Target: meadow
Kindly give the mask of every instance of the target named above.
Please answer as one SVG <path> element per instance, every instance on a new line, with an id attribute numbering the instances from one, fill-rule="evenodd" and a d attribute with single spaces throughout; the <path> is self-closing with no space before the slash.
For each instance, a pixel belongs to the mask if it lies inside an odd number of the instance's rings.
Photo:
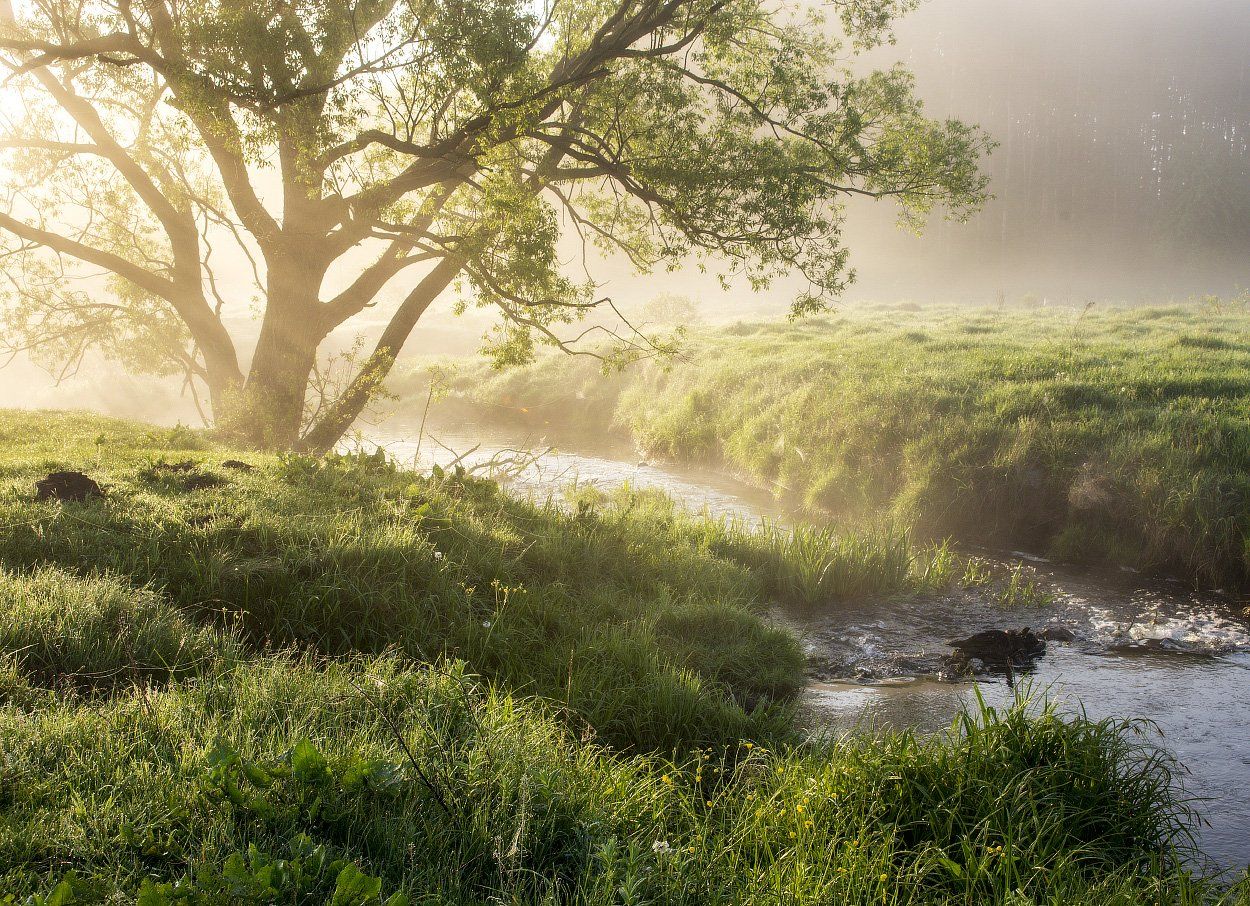
<path id="1" fill-rule="evenodd" d="M 609 430 L 630 436 L 647 454 L 680 461 L 713 463 L 806 508 L 811 517 L 846 525 L 894 525 L 930 539 L 947 538 L 1025 550 L 1066 561 L 1098 563 L 1175 576 L 1206 587 L 1246 585 L 1250 575 L 1250 311 L 1245 298 L 1228 301 L 1209 299 L 1166 307 L 1004 308 L 922 308 L 912 305 L 863 306 L 821 319 L 734 324 L 693 334 L 682 358 L 603 376 L 592 360 L 551 357 L 523 369 L 487 374 L 480 366 L 463 366 L 452 389 L 501 415 L 587 432 Z"/>
<path id="2" fill-rule="evenodd" d="M 342 455 L 319 460 L 224 449 L 202 434 L 64 413 L 0 413 L 0 902 L 185 904 L 620 903 L 1106 904 L 1250 902 L 1244 889 L 1207 879 L 1186 864 L 1194 820 L 1169 759 L 1147 746 L 1138 723 L 1087 720 L 1027 699 L 1005 711 L 974 707 L 940 738 L 895 731 L 842 739 L 801 737 L 792 716 L 804 662 L 796 642 L 763 619 L 766 602 L 803 572 L 777 540 L 687 516 L 663 501 L 626 492 L 565 507 L 512 500 L 494 485 L 460 474 L 406 474 L 379 457 Z M 902 590 L 941 558 L 868 535 L 856 541 L 806 540 L 861 566 L 859 584 Z M 106 494 L 79 502 L 36 500 L 34 482 L 53 469 L 88 471 Z"/>

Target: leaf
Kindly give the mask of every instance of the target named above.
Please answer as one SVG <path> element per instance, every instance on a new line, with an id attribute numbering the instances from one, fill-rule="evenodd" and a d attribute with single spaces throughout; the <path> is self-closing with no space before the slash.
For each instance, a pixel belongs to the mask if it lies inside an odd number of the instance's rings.
<path id="1" fill-rule="evenodd" d="M 365 874 L 350 863 L 343 867 L 338 876 L 334 893 L 331 900 L 331 906 L 361 906 L 377 901 L 380 897 L 382 879 Z"/>
<path id="2" fill-rule="evenodd" d="M 221 767 L 230 765 L 238 761 L 239 757 L 236 751 L 225 739 L 217 738 L 207 756 L 207 762 L 210 767 Z"/>
<path id="3" fill-rule="evenodd" d="M 48 896 L 45 902 L 45 906 L 67 906 L 74 901 L 73 887 L 76 880 L 74 872 L 70 871 L 56 886 Z"/>
<path id="4" fill-rule="evenodd" d="M 151 879 L 143 879 L 135 906 L 169 906 L 168 885 L 154 883 Z"/>
<path id="5" fill-rule="evenodd" d="M 321 780 L 328 772 L 326 759 L 314 745 L 305 737 L 301 737 L 292 751 L 290 758 L 293 773 L 296 779 L 307 782 Z"/>
<path id="6" fill-rule="evenodd" d="M 243 761 L 241 765 L 243 775 L 252 785 L 258 788 L 268 788 L 272 783 L 272 777 L 265 769 L 255 762 Z"/>
<path id="7" fill-rule="evenodd" d="M 960 879 L 964 877 L 964 869 L 959 863 L 945 856 L 939 856 L 939 863 L 950 873 L 953 878 Z"/>

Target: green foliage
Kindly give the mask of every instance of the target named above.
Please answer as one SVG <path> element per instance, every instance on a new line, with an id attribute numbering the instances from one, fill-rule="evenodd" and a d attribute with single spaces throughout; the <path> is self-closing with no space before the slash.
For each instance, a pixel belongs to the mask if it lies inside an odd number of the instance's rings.
<path id="1" fill-rule="evenodd" d="M 57 8 L 21 4 L 0 14 L 0 47 L 15 55 L 11 90 L 19 100 L 0 140 L 7 189 L 23 198 L 0 209 L 0 243 L 9 275 L 0 309 L 13 349 L 29 349 L 68 369 L 92 349 L 132 367 L 204 384 L 215 416 L 240 442 L 267 448 L 330 449 L 375 394 L 423 312 L 442 293 L 454 294 L 456 307 L 488 306 L 499 319 L 485 346 L 497 365 L 530 363 L 539 346 L 573 351 L 588 333 L 614 341 L 594 352 L 608 368 L 674 351 L 674 338 L 596 324 L 582 331 L 568 328 L 605 304 L 591 275 L 570 277 L 559 250 L 570 238 L 618 254 L 645 273 L 713 259 L 726 283 L 738 275 L 756 289 L 797 272 L 809 288 L 792 306 L 796 314 L 824 309 L 851 280 L 842 240 L 843 200 L 854 195 L 893 199 L 913 227 L 938 207 L 964 218 L 988 197 L 979 163 L 994 143 L 974 126 L 927 117 L 906 71 L 852 65 L 861 52 L 883 41 L 911 0 L 838 0 L 832 29 L 819 11 L 800 3 L 694 0 L 678 6 L 604 0 L 540 8 L 525 0 L 414 4 L 397 0 L 310 0 L 277 6 L 260 0 L 205 0 L 183 14 L 164 5 L 134 9 L 99 0 L 68 0 Z M 415 265 L 428 266 L 371 350 L 317 357 L 324 340 L 375 303 L 388 282 Z M 251 272 L 264 323 L 245 376 L 215 274 L 226 253 L 240 273 Z M 346 276 L 337 296 L 320 297 L 332 267 Z M 276 218 L 262 200 L 271 194 L 284 214 Z"/>
<path id="2" fill-rule="evenodd" d="M 104 902 L 167 906 L 285 903 L 397 906 L 407 903 L 938 904 L 977 903 L 1244 904 L 1244 884 L 1225 892 L 1184 866 L 1194 817 L 1182 799 L 1171 760 L 1142 744 L 1136 723 L 1071 719 L 1027 699 L 999 712 L 979 704 L 940 737 L 891 732 L 845 739 L 801 739 L 772 700 L 792 693 L 802 678 L 798 645 L 758 617 L 769 586 L 806 588 L 810 561 L 850 562 L 877 549 L 810 530 L 792 542 L 805 553 L 792 568 L 786 540 L 684 515 L 653 494 L 588 495 L 573 513 L 517 502 L 464 475 L 430 481 L 354 457 L 320 463 L 252 456 L 255 472 L 229 472 L 229 482 L 192 493 L 150 471 L 158 456 L 192 456 L 205 471 L 234 453 L 211 446 L 170 450 L 179 437 L 71 414 L 2 414 L 0 593 L 12 614 L 1 636 L 0 903 L 44 906 Z M 31 481 L 45 469 L 92 459 L 109 497 L 81 504 L 35 503 Z M 61 675 L 117 672 L 129 680 L 83 690 Z M 948 548 L 920 552 L 934 576 L 957 573 Z"/>
<path id="3" fill-rule="evenodd" d="M 1053 602 L 1055 596 L 1041 587 L 1032 571 L 1021 563 L 1017 563 L 1008 573 L 1006 584 L 996 591 L 995 598 L 999 605 L 1005 608 L 1043 606 Z"/>
<path id="4" fill-rule="evenodd" d="M 1250 580 L 1250 546 L 1250 350 L 1242 305 L 1204 302 L 1166 308 L 1000 310 L 867 306 L 824 321 L 737 324 L 694 337 L 687 359 L 668 368 L 642 368 L 605 380 L 579 364 L 554 362 L 485 380 L 466 370 L 456 385 L 479 401 L 526 409 L 546 420 L 597 430 L 620 429 L 655 456 L 720 463 L 841 524 L 888 522 L 915 528 L 921 536 L 989 542 L 1067 558 L 1169 572 L 1196 582 L 1240 585 Z"/>

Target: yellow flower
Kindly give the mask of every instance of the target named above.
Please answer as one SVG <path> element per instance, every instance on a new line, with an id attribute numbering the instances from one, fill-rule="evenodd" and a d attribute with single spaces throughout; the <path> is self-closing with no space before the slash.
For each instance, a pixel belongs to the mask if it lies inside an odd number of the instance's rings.
<path id="1" fill-rule="evenodd" d="M 791 838 L 795 838 L 796 837 L 796 833 L 794 831 L 790 831 L 789 833 L 789 837 Z"/>
<path id="2" fill-rule="evenodd" d="M 887 881 L 889 877 L 887 873 L 882 873 L 880 876 L 880 880 L 883 882 Z"/>
<path id="3" fill-rule="evenodd" d="M 706 803 L 707 807 L 712 807 L 713 805 L 713 801 L 711 800 L 707 800 Z"/>
<path id="4" fill-rule="evenodd" d="M 667 773 L 661 777 L 662 782 L 666 783 L 670 783 L 672 782 L 670 777 Z"/>
<path id="5" fill-rule="evenodd" d="M 744 747 L 749 750 L 753 748 L 754 744 L 750 742 L 746 742 L 748 743 L 745 743 Z"/>
<path id="6" fill-rule="evenodd" d="M 801 804 L 796 806 L 796 812 L 801 814 L 804 810 L 804 806 Z"/>

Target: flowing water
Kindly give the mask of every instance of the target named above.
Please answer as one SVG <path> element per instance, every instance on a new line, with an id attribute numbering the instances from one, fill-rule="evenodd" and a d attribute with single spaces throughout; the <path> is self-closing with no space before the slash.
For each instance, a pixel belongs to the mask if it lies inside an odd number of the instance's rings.
<path id="1" fill-rule="evenodd" d="M 1149 718 L 1148 736 L 1171 752 L 1185 768 L 1184 785 L 1205 820 L 1199 831 L 1202 851 L 1219 868 L 1240 869 L 1250 863 L 1250 628 L 1236 599 L 1219 592 L 1195 593 L 1176 582 L 1147 579 L 1125 570 L 1082 570 L 1048 563 L 1023 552 L 978 552 L 1002 568 L 1023 560 L 1056 599 L 1038 606 L 1003 609 L 985 591 L 961 590 L 897 602 L 848 604 L 807 620 L 776 616 L 801 639 L 809 655 L 811 680 L 804 698 L 804 715 L 813 731 L 892 726 L 934 731 L 948 727 L 959 710 L 977 691 L 992 705 L 1007 704 L 1014 694 L 1002 676 L 952 682 L 940 678 L 949 640 L 991 628 L 1062 626 L 1075 636 L 1070 643 L 1050 642 L 1025 682 L 1071 709 L 1083 708 L 1090 717 Z M 484 470 L 508 466 L 507 484 L 515 492 L 541 497 L 559 494 L 574 482 L 610 487 L 624 483 L 663 490 L 694 512 L 779 519 L 790 515 L 766 493 L 714 471 L 646 462 L 629 446 L 604 438 L 581 439 L 557 449 L 540 433 L 524 427 L 460 420 L 452 427 L 432 422 L 422 437 L 419 422 L 395 420 L 368 432 L 369 443 L 384 446 L 394 458 L 420 469 L 457 462 Z"/>

